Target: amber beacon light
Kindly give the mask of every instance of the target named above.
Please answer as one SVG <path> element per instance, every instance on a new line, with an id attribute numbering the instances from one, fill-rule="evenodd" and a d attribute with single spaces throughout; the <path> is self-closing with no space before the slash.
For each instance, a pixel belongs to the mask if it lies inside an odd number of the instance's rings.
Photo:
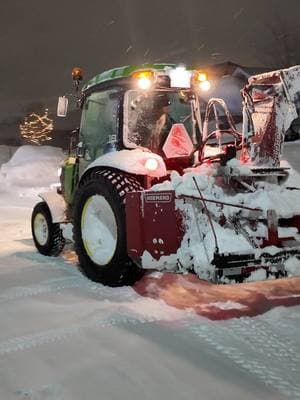
<path id="1" fill-rule="evenodd" d="M 74 81 L 81 81 L 83 78 L 83 73 L 82 69 L 78 67 L 74 67 L 72 70 L 72 77 Z"/>

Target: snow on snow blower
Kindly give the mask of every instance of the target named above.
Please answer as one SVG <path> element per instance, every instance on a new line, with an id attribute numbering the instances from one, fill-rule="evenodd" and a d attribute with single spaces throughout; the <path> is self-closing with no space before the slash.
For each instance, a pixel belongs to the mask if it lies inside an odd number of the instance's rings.
<path id="1" fill-rule="evenodd" d="M 200 92 L 210 90 L 210 82 L 205 71 L 193 70 L 169 64 L 154 64 L 117 68 L 97 75 L 84 86 L 78 99 L 82 112 L 80 129 L 72 133 L 69 154 L 61 170 L 61 187 L 56 191 L 41 194 L 43 201 L 37 204 L 32 213 L 32 231 L 35 244 L 41 254 L 55 256 L 62 252 L 65 242 L 61 224 L 72 223 L 75 248 L 81 269 L 90 279 L 112 286 L 133 283 L 140 275 L 140 271 L 147 268 L 174 271 L 194 271 L 199 277 L 218 282 L 233 279 L 239 281 L 256 274 L 263 278 L 284 276 L 300 263 L 300 213 L 299 188 L 288 186 L 289 169 L 280 164 L 281 149 L 285 133 L 293 120 L 297 117 L 300 91 L 300 66 L 251 77 L 242 92 L 244 103 L 242 132 L 238 131 L 223 99 L 210 99 L 205 110 Z M 58 115 L 65 116 L 67 112 L 67 97 L 60 97 L 58 107 Z M 76 67 L 72 74 L 77 92 L 83 72 Z"/>

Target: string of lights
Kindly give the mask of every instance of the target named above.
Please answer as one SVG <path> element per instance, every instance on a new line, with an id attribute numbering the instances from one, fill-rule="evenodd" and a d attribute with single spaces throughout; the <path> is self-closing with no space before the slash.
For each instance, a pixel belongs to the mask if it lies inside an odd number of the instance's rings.
<path id="1" fill-rule="evenodd" d="M 24 123 L 19 125 L 21 137 L 28 141 L 32 143 L 38 144 L 38 145 L 45 141 L 48 141 L 52 139 L 51 134 L 53 130 L 53 120 L 49 117 L 47 108 L 43 115 L 33 112 L 24 118 Z"/>

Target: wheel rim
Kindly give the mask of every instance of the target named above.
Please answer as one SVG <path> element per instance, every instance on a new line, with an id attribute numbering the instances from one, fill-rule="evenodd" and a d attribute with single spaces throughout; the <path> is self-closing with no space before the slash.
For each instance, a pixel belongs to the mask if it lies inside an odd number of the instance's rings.
<path id="1" fill-rule="evenodd" d="M 81 224 L 82 238 L 85 250 L 90 258 L 94 263 L 102 266 L 107 264 L 111 261 L 116 249 L 118 232 L 117 231 L 117 224 L 114 212 L 106 199 L 100 195 L 95 195 L 88 198 L 84 205 L 81 218 Z"/>
<path id="2" fill-rule="evenodd" d="M 34 234 L 37 241 L 41 246 L 43 246 L 47 243 L 49 235 L 49 230 L 47 221 L 44 215 L 40 213 L 37 213 L 34 219 L 34 225 L 33 223 L 34 230 Z"/>

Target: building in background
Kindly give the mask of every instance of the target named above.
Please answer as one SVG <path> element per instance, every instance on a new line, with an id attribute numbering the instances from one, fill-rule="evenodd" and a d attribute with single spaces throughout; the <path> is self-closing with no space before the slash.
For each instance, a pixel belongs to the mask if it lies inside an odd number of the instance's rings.
<path id="1" fill-rule="evenodd" d="M 238 124 L 242 119 L 242 97 L 240 91 L 247 83 L 249 77 L 258 74 L 269 71 L 271 69 L 259 67 L 246 67 L 230 62 L 223 63 L 212 65 L 208 67 L 209 75 L 212 85 L 211 90 L 202 98 L 207 102 L 211 97 L 224 99 L 234 119 Z"/>

